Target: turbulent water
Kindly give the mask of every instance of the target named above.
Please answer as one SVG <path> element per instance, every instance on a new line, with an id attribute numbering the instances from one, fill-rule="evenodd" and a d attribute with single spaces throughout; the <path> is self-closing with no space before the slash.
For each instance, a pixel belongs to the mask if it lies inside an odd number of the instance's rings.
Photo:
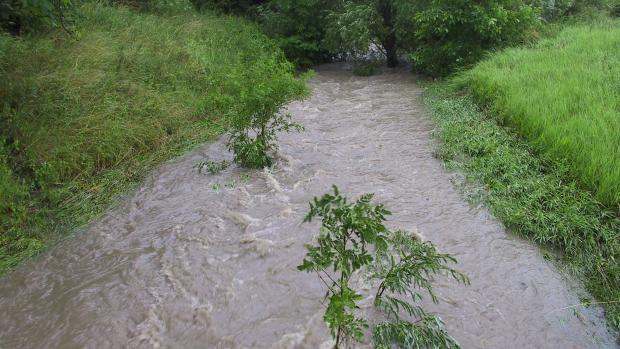
<path id="1" fill-rule="evenodd" d="M 290 105 L 290 112 L 306 127 L 303 133 L 282 135 L 280 157 L 271 171 L 245 171 L 233 167 L 217 175 L 199 174 L 193 165 L 206 158 L 218 160 L 231 158 L 220 141 L 161 167 L 123 206 L 108 213 L 78 237 L 64 243 L 0 280 L 0 348 L 329 348 L 329 336 L 322 322 L 322 284 L 312 276 L 295 271 L 304 254 L 304 243 L 311 242 L 318 226 L 300 224 L 310 200 L 336 184 L 350 197 L 371 191 L 394 212 L 388 224 L 393 228 L 416 230 L 460 261 L 456 268 L 470 276 L 470 287 L 441 279 L 436 285 L 440 305 L 425 305 L 442 317 L 449 331 L 466 348 L 593 348 L 616 347 L 615 339 L 608 331 L 600 309 L 575 307 L 583 293 L 543 258 L 538 248 L 511 236 L 485 210 L 466 203 L 439 162 L 433 158 L 432 125 L 420 106 L 420 92 L 409 74 L 394 72 L 368 78 L 353 77 L 339 66 L 325 66 L 311 83 L 314 95 L 307 101 Z"/>

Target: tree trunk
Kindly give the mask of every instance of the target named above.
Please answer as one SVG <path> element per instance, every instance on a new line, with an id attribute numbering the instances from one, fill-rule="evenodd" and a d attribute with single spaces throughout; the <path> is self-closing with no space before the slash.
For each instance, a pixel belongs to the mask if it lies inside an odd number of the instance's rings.
<path id="1" fill-rule="evenodd" d="M 391 33 L 386 40 L 382 43 L 386 52 L 387 66 L 391 68 L 398 66 L 399 63 L 397 53 L 397 48 L 395 34 Z"/>
<path id="2" fill-rule="evenodd" d="M 386 53 L 387 66 L 391 68 L 398 66 L 397 47 L 397 40 L 394 25 L 394 12 L 395 10 L 391 0 L 380 0 L 378 4 L 378 10 L 382 17 L 384 26 L 387 31 L 387 35 L 380 41 Z"/>

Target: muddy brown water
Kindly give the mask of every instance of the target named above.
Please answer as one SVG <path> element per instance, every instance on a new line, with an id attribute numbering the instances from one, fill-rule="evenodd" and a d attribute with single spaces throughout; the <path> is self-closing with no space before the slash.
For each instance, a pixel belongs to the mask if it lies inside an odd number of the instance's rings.
<path id="1" fill-rule="evenodd" d="M 536 247 L 510 235 L 484 209 L 468 204 L 451 183 L 451 176 L 433 156 L 432 124 L 421 107 L 420 92 L 409 73 L 391 72 L 369 78 L 355 77 L 338 65 L 321 67 L 311 83 L 314 92 L 310 100 L 290 105 L 290 111 L 306 129 L 303 133 L 282 135 L 280 157 L 271 171 L 243 171 L 233 167 L 218 175 L 199 174 L 192 166 L 203 159 L 231 159 L 221 141 L 162 166 L 122 206 L 106 214 L 83 233 L 0 279 L 0 348 L 328 348 L 330 339 L 321 320 L 321 283 L 312 276 L 294 270 L 304 255 L 304 243 L 311 242 L 317 226 L 300 224 L 310 200 L 336 184 L 350 197 L 371 191 L 394 212 L 388 224 L 394 228 L 416 230 L 459 260 L 457 268 L 471 277 L 470 287 L 439 279 L 436 286 L 441 304 L 427 306 L 443 318 L 450 333 L 466 348 L 616 348 L 615 335 L 608 331 L 600 308 L 569 308 L 585 296 L 581 288 L 546 261 Z"/>

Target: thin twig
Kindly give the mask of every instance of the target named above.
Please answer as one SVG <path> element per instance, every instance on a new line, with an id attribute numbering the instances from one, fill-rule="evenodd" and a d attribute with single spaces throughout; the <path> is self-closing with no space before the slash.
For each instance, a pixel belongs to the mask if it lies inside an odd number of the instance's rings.
<path id="1" fill-rule="evenodd" d="M 329 285 L 321 275 L 319 272 L 315 270 L 317 274 L 320 279 L 333 294 L 335 294 L 334 290 L 333 290 L 332 286 Z M 333 284 L 336 285 L 336 283 Z M 328 296 L 324 297 L 327 298 L 327 297 Z"/>
<path id="2" fill-rule="evenodd" d="M 328 278 L 335 284 L 339 284 L 331 277 L 332 276 L 325 271 L 325 270 L 320 270 L 323 271 Z"/>

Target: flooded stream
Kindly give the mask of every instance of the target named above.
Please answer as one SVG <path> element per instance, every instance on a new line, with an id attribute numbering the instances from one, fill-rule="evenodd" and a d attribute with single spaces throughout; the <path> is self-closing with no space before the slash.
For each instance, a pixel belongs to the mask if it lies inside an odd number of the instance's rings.
<path id="1" fill-rule="evenodd" d="M 0 280 L 0 348 L 327 348 L 329 336 L 322 322 L 322 284 L 312 276 L 295 271 L 305 253 L 304 244 L 311 241 L 318 227 L 300 224 L 312 197 L 326 193 L 334 183 L 351 198 L 365 192 L 376 192 L 376 201 L 384 203 L 394 212 L 388 224 L 391 228 L 416 229 L 442 251 L 453 254 L 460 263 L 455 267 L 471 277 L 470 287 L 443 280 L 436 285 L 441 304 L 426 306 L 443 318 L 450 333 L 466 348 L 616 348 L 616 338 L 607 331 L 601 308 L 573 308 L 584 294 L 545 259 L 535 246 L 510 235 L 482 208 L 469 205 L 451 183 L 451 176 L 432 155 L 435 145 L 431 137 L 433 125 L 421 108 L 420 91 L 410 74 L 394 72 L 368 78 L 356 77 L 336 65 L 322 67 L 311 83 L 314 94 L 309 100 L 289 106 L 296 120 L 307 128 L 303 133 L 282 135 L 280 155 L 272 171 L 246 171 L 231 167 L 219 175 L 199 174 L 193 166 L 206 158 L 217 160 L 232 158 L 220 141 L 162 166 L 122 206 L 106 214 L 81 235 L 62 244 Z"/>

